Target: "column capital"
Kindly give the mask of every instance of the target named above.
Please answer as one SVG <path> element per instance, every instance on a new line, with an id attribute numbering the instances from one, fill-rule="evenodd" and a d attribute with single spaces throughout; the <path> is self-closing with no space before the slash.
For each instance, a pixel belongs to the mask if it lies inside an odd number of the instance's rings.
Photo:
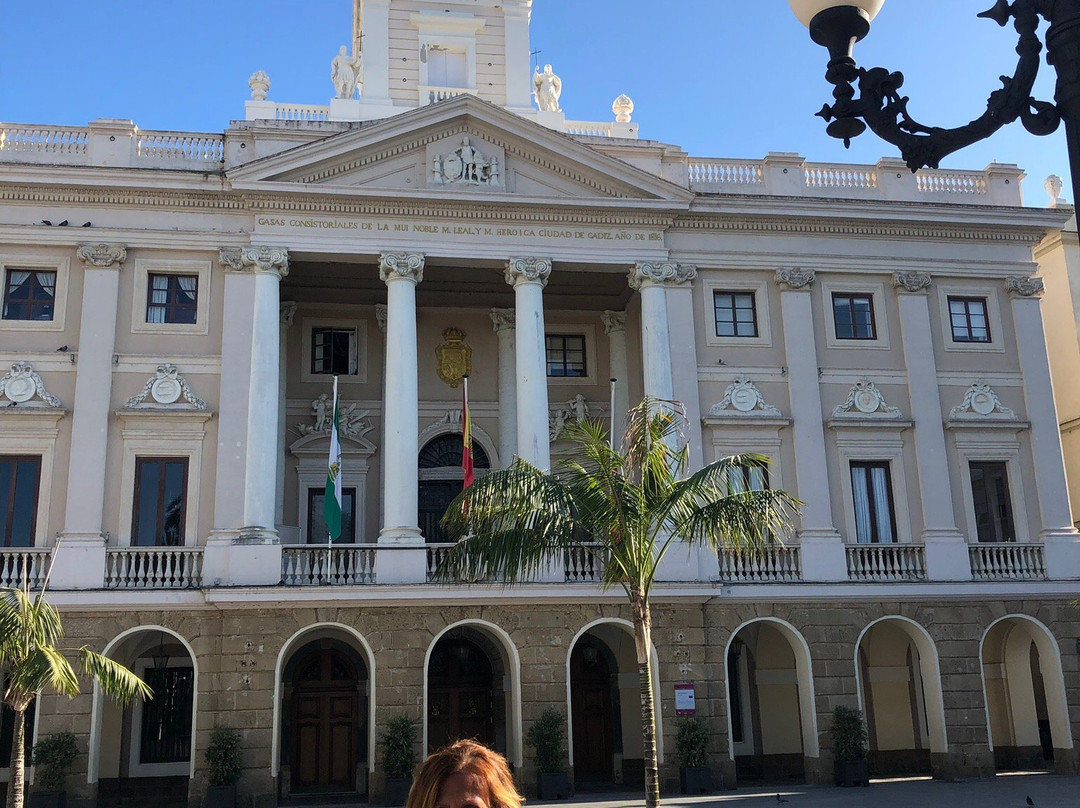
<path id="1" fill-rule="evenodd" d="M 609 335 L 616 332 L 624 332 L 626 325 L 626 311 L 617 311 L 605 310 L 600 315 L 604 328 L 605 334 Z"/>
<path id="2" fill-rule="evenodd" d="M 388 312 L 388 305 L 384 304 L 375 304 L 375 316 L 379 330 L 384 334 L 386 333 Z"/>
<path id="3" fill-rule="evenodd" d="M 1009 276 L 1005 282 L 1005 289 L 1011 299 L 1024 298 L 1041 298 L 1045 289 L 1044 282 L 1042 278 L 1034 276 Z"/>
<path id="4" fill-rule="evenodd" d="M 395 280 L 409 280 L 417 284 L 422 282 L 426 256 L 422 253 L 402 253 L 381 253 L 379 261 L 380 279 L 385 283 Z"/>
<path id="5" fill-rule="evenodd" d="M 279 304 L 279 314 L 280 324 L 283 329 L 289 329 L 293 324 L 294 318 L 298 305 L 296 301 L 286 301 Z"/>
<path id="6" fill-rule="evenodd" d="M 805 269 L 798 267 L 784 268 L 777 270 L 774 278 L 775 282 L 782 290 L 786 288 L 790 290 L 803 290 L 808 291 L 816 280 L 816 272 L 811 269 Z"/>
<path id="7" fill-rule="evenodd" d="M 628 275 L 628 281 L 631 288 L 639 291 L 644 285 L 680 285 L 694 280 L 697 275 L 697 266 L 668 262 L 650 263 L 635 263 Z"/>
<path id="8" fill-rule="evenodd" d="M 516 322 L 516 313 L 514 309 L 510 308 L 492 308 L 490 311 L 490 316 L 493 323 L 493 329 L 496 334 L 508 331 L 514 331 Z"/>
<path id="9" fill-rule="evenodd" d="M 930 273 L 915 271 L 893 273 L 893 285 L 900 294 L 917 294 L 926 295 L 932 283 L 932 278 Z"/>
<path id="10" fill-rule="evenodd" d="M 552 270 L 552 262 L 550 258 L 538 257 L 513 257 L 508 260 L 504 275 L 505 281 L 514 287 L 519 283 L 536 283 L 545 287 Z"/>
<path id="11" fill-rule="evenodd" d="M 224 247 L 219 249 L 219 259 L 220 263 L 226 271 L 239 272 L 253 272 L 257 274 L 271 274 L 281 279 L 287 276 L 289 272 L 288 262 L 290 257 L 286 248 L 259 245 L 247 247 Z"/>
<path id="12" fill-rule="evenodd" d="M 88 267 L 103 269 L 114 267 L 120 269 L 127 256 L 127 247 L 123 244 L 114 244 L 101 243 L 97 244 L 80 244 L 77 249 L 77 257 Z"/>

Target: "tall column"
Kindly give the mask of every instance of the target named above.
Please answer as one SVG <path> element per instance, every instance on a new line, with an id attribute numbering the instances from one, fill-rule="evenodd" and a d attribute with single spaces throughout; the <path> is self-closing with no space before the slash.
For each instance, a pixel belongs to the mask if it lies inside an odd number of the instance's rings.
<path id="1" fill-rule="evenodd" d="M 493 308 L 490 312 L 498 342 L 498 385 L 499 407 L 499 446 L 501 466 L 504 468 L 510 465 L 517 451 L 517 380 L 515 354 L 515 314 L 513 309 Z"/>
<path id="2" fill-rule="evenodd" d="M 907 373 L 912 416 L 915 422 L 914 436 L 920 496 L 924 526 L 922 538 L 925 545 L 928 576 L 933 580 L 969 580 L 971 575 L 966 540 L 955 524 L 955 515 L 943 422 L 943 416 L 927 293 L 932 283 L 931 275 L 921 272 L 905 272 L 894 274 L 894 285 L 897 289 L 903 349 Z"/>
<path id="3" fill-rule="evenodd" d="M 792 268 L 778 270 L 774 279 L 780 288 L 781 307 L 795 450 L 797 495 L 804 502 L 799 533 L 804 579 L 818 581 L 847 580 L 846 555 L 841 536 L 833 525 L 822 407 L 818 376 L 818 364 L 811 292 L 817 274 L 812 270 Z"/>
<path id="4" fill-rule="evenodd" d="M 642 348 L 645 396 L 668 400 L 674 399 L 669 327 L 668 323 L 666 286 L 686 283 L 696 278 L 696 268 L 671 262 L 658 263 L 639 263 L 632 268 L 628 277 L 630 287 L 640 292 Z"/>
<path id="5" fill-rule="evenodd" d="M 78 246 L 77 257 L 85 264 L 72 421 L 71 449 L 61 553 L 57 553 L 53 574 L 54 587 L 70 589 L 97 588 L 103 584 L 106 540 L 102 523 L 106 475 L 106 466 L 120 270 L 128 254 L 123 244 L 86 244 Z"/>
<path id="6" fill-rule="evenodd" d="M 294 300 L 280 303 L 279 361 L 278 426 L 277 468 L 275 510 L 275 526 L 283 525 L 286 440 L 287 369 L 287 333 L 292 324 L 298 304 Z"/>
<path id="7" fill-rule="evenodd" d="M 384 408 L 380 415 L 382 420 L 384 448 L 380 455 L 379 490 L 379 501 L 380 507 L 385 500 L 386 477 L 385 424 L 386 383 L 387 360 L 388 354 L 386 340 L 388 311 L 386 304 L 376 304 L 374 308 L 377 326 L 383 338 L 383 344 L 381 370 L 382 375 L 381 394 L 380 400 Z M 380 514 L 380 525 L 382 523 Z"/>
<path id="8" fill-rule="evenodd" d="M 547 258 L 520 257 L 509 259 L 504 275 L 506 282 L 515 288 L 515 344 L 517 384 L 517 455 L 543 470 L 550 470 L 549 415 L 546 364 L 546 348 L 543 303 L 543 290 L 551 273 L 551 260 Z"/>
<path id="9" fill-rule="evenodd" d="M 625 311 L 603 311 L 600 316 L 609 341 L 610 376 L 616 379 L 615 385 L 614 408 L 612 420 L 616 447 L 620 446 L 625 430 L 626 414 L 629 408 L 629 377 Z"/>
<path id="10" fill-rule="evenodd" d="M 1041 526 L 1040 537 L 1044 543 L 1048 573 L 1051 578 L 1080 578 L 1080 535 L 1072 525 L 1070 505 L 1064 472 L 1064 462 L 1043 327 L 1040 302 L 1044 289 L 1043 279 L 1036 277 L 1009 277 L 1005 286 L 1011 302 L 1019 364 L 1023 372 L 1025 408 L 1031 424 L 1030 437 Z"/>
<path id="11" fill-rule="evenodd" d="M 386 337 L 386 374 L 385 378 L 383 463 L 385 479 L 383 510 L 383 525 L 378 541 L 385 544 L 417 544 L 423 541 L 418 525 L 418 366 L 416 320 L 416 285 L 422 281 L 425 258 L 421 253 L 385 253 L 380 256 L 380 277 L 388 289 Z"/>

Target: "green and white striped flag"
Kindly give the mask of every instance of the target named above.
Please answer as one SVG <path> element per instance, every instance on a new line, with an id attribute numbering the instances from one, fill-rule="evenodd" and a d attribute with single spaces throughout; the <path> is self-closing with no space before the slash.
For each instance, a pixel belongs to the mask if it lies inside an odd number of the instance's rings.
<path id="1" fill-rule="evenodd" d="M 331 544 L 340 537 L 342 528 L 342 492 L 341 469 L 341 450 L 339 428 L 339 406 L 337 385 L 338 379 L 334 376 L 333 414 L 326 486 L 324 500 L 324 518 L 328 531 L 328 544 Z"/>

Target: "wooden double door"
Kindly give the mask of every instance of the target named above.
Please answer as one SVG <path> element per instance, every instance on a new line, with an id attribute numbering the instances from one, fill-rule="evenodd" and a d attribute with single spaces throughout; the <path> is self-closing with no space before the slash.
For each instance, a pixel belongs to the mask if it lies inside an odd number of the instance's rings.
<path id="1" fill-rule="evenodd" d="M 495 705 L 494 678 L 491 664 L 484 650 L 477 644 L 467 639 L 442 639 L 433 651 L 429 666 L 428 715 L 429 748 L 434 751 L 460 739 L 473 739 L 492 748 L 495 742 Z"/>
<path id="2" fill-rule="evenodd" d="M 571 655 L 570 667 L 572 708 L 571 727 L 574 746 L 574 771 L 576 779 L 584 781 L 610 781 L 613 777 L 614 734 L 612 690 L 611 684 L 612 672 L 600 648 L 587 639 L 576 645 Z"/>
<path id="3" fill-rule="evenodd" d="M 293 681 L 292 700 L 291 793 L 355 793 L 359 737 L 362 724 L 361 696 L 355 666 L 340 650 L 325 648 L 311 652 L 302 662 Z"/>

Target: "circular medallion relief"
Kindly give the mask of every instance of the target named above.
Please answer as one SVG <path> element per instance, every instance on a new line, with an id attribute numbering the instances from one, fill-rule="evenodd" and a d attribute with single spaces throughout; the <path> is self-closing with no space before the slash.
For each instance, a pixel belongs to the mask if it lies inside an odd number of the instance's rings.
<path id="1" fill-rule="evenodd" d="M 5 387 L 5 393 L 8 399 L 16 403 L 23 403 L 33 398 L 36 390 L 36 386 L 32 379 L 24 376 L 17 376 L 8 381 Z"/>
<path id="2" fill-rule="evenodd" d="M 741 412 L 749 412 L 755 408 L 757 401 L 757 397 L 754 392 L 747 388 L 743 387 L 734 391 L 731 396 L 731 403 L 734 408 Z"/>
<path id="3" fill-rule="evenodd" d="M 995 408 L 995 404 L 993 396 L 989 393 L 981 391 L 973 394 L 971 400 L 971 407 L 973 411 L 981 415 L 988 415 L 994 412 Z"/>
<path id="4" fill-rule="evenodd" d="M 862 413 L 869 414 L 876 412 L 878 410 L 880 401 L 878 396 L 875 392 L 868 390 L 861 390 L 856 393 L 854 397 L 854 403 L 856 408 Z"/>
<path id="5" fill-rule="evenodd" d="M 451 181 L 455 181 L 462 178 L 464 169 L 461 157 L 458 154 L 454 153 L 447 156 L 444 162 L 444 174 L 447 180 Z"/>
<path id="6" fill-rule="evenodd" d="M 181 386 L 175 379 L 167 378 L 163 378 L 155 380 L 151 387 L 151 395 L 157 403 L 165 405 L 175 403 L 181 395 Z"/>

